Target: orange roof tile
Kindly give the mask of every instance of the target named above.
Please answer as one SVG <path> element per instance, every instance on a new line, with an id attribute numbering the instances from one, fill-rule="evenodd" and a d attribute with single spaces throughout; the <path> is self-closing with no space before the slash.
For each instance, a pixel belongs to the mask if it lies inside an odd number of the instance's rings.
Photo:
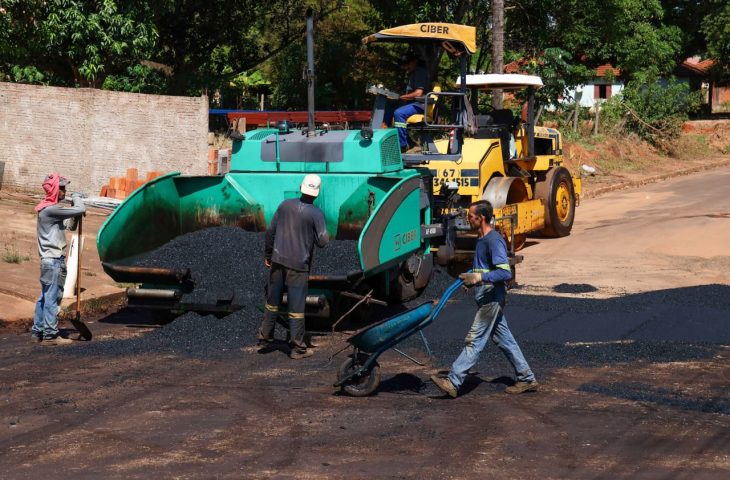
<path id="1" fill-rule="evenodd" d="M 611 71 L 614 77 L 620 77 L 621 73 L 620 69 L 614 67 L 609 63 L 596 67 L 596 77 L 606 77 L 608 72 Z"/>
<path id="2" fill-rule="evenodd" d="M 712 59 L 700 60 L 694 57 L 686 58 L 679 66 L 680 71 L 683 69 L 695 74 L 700 75 L 707 75 L 711 69 L 715 66 L 716 62 Z"/>

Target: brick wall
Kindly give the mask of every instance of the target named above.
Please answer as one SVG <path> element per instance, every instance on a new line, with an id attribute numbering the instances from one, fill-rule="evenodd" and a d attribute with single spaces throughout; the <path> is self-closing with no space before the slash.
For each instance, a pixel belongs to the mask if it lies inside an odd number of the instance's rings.
<path id="1" fill-rule="evenodd" d="M 25 85 L 0 82 L 0 188 L 12 188 L 38 191 L 46 173 L 57 171 L 71 180 L 70 190 L 96 195 L 111 176 L 125 176 L 128 168 L 137 168 L 139 172 L 156 171 L 180 171 L 187 174 L 207 174 L 208 97 L 181 97 L 135 94 L 88 89 L 75 89 Z"/>

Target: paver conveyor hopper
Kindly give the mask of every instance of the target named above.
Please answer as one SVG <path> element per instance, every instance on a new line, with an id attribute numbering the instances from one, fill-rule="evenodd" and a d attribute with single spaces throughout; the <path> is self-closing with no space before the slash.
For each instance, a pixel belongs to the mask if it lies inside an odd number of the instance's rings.
<path id="1" fill-rule="evenodd" d="M 431 184 L 428 169 L 404 168 L 395 130 L 329 131 L 291 130 L 282 125 L 275 129 L 261 129 L 248 132 L 245 139 L 234 140 L 230 172 L 222 176 L 182 176 L 175 172 L 155 179 L 139 188 L 116 209 L 100 229 L 97 239 L 98 251 L 105 270 L 115 281 L 141 285 L 127 290 L 130 304 L 180 309 L 231 310 L 240 306 L 218 302 L 217 306 L 185 304 L 183 292 L 191 288 L 189 271 L 134 266 L 136 260 L 180 235 L 213 226 L 237 226 L 250 231 L 265 231 L 282 200 L 300 196 L 299 185 L 305 174 L 316 173 L 322 178 L 321 194 L 314 202 L 324 213 L 330 238 L 356 240 L 359 264 L 345 275 L 310 277 L 310 291 L 325 292 L 307 305 L 327 311 L 333 298 L 333 292 L 362 293 L 373 289 L 375 297 L 399 301 L 416 296 L 430 279 L 432 262 L 428 241 L 422 235 L 422 225 L 429 224 L 431 214 L 428 188 Z M 263 259 L 263 251 L 251 251 L 250 255 Z"/>

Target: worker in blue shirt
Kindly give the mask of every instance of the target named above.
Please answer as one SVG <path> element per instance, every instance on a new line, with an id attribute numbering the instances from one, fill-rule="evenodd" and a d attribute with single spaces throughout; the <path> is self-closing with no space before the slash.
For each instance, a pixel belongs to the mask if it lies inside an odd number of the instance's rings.
<path id="1" fill-rule="evenodd" d="M 466 285 L 475 287 L 475 298 L 478 308 L 475 318 L 465 340 L 465 347 L 453 364 L 447 378 L 434 375 L 430 378 L 442 391 L 455 398 L 468 372 L 477 362 L 480 355 L 490 337 L 500 349 L 514 368 L 517 379 L 515 384 L 506 388 L 505 393 L 515 394 L 537 390 L 538 384 L 510 330 L 503 312 L 506 296 L 506 284 L 512 277 L 505 240 L 490 224 L 493 214 L 493 209 L 490 203 L 484 200 L 471 203 L 468 213 L 468 223 L 478 233 L 472 271 L 459 275 Z"/>

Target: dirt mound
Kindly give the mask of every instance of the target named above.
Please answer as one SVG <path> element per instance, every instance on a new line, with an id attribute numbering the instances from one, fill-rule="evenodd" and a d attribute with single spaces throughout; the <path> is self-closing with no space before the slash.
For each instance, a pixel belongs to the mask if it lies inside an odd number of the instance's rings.
<path id="1" fill-rule="evenodd" d="M 708 147 L 713 150 L 725 154 L 730 153 L 730 120 L 700 120 L 684 122 L 682 130 L 686 135 L 704 136 Z"/>
<path id="2" fill-rule="evenodd" d="M 599 175 L 607 175 L 640 170 L 645 166 L 661 161 L 665 158 L 658 154 L 655 148 L 638 138 L 629 136 L 621 138 L 611 138 L 599 137 L 578 142 L 566 141 L 564 148 L 564 157 L 566 165 L 573 171 L 578 171 L 583 164 L 596 168 Z"/>

